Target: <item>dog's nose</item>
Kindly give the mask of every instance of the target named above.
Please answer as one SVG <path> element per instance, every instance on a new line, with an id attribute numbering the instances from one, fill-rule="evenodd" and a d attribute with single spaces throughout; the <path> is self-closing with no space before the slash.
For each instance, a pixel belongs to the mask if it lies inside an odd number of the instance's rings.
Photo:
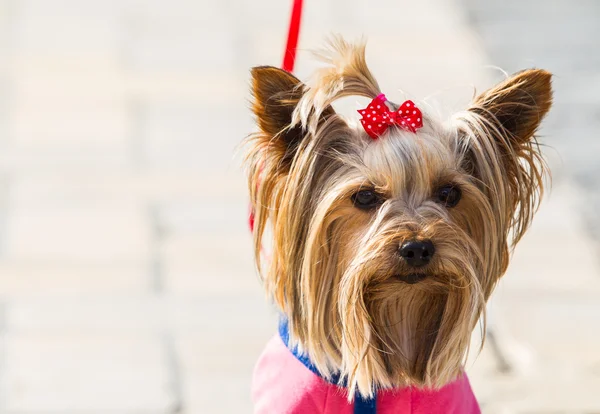
<path id="1" fill-rule="evenodd" d="M 418 268 L 427 265 L 432 258 L 435 252 L 435 248 L 433 244 L 430 240 L 411 240 L 402 244 L 399 251 L 400 256 L 404 259 L 409 266 Z"/>

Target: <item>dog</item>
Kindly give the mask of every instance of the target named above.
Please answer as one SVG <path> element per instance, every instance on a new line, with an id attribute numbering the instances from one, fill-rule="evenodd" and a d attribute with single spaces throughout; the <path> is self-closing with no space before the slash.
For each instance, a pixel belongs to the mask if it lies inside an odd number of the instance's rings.
<path id="1" fill-rule="evenodd" d="M 316 71 L 309 85 L 279 68 L 264 66 L 251 69 L 252 108 L 259 129 L 245 140 L 245 163 L 254 218 L 255 259 L 267 293 L 282 315 L 278 335 L 268 344 L 255 368 L 252 393 L 256 413 L 476 413 L 480 411 L 463 369 L 472 333 L 481 317 L 485 322 L 485 305 L 499 279 L 507 269 L 512 249 L 526 232 L 539 205 L 548 171 L 534 135 L 552 104 L 551 73 L 538 69 L 522 70 L 474 98 L 469 107 L 443 121 L 410 100 L 398 105 L 387 99 L 365 62 L 365 43 L 352 44 L 334 37 L 325 50 L 316 54 L 326 65 Z M 337 100 L 351 95 L 371 100 L 354 116 L 341 116 L 331 105 Z M 263 260 L 263 245 L 270 245 L 269 259 Z"/>

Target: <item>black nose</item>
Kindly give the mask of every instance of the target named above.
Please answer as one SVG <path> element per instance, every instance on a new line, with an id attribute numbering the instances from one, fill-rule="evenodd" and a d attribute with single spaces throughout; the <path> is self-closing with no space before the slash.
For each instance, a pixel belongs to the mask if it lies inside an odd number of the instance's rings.
<path id="1" fill-rule="evenodd" d="M 421 267 L 427 265 L 432 258 L 435 252 L 435 248 L 433 244 L 430 240 L 413 240 L 405 242 L 401 247 L 399 251 L 400 255 L 410 267 Z"/>

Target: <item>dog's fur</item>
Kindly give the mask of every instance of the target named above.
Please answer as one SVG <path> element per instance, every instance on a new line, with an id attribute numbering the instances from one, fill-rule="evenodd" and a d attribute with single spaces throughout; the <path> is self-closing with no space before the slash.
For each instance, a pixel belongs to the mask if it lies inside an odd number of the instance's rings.
<path id="1" fill-rule="evenodd" d="M 443 122 L 423 111 L 424 127 L 415 134 L 393 126 L 377 140 L 371 139 L 357 122 L 351 122 L 334 111 L 331 103 L 344 96 L 359 96 L 372 99 L 382 92 L 366 64 L 364 44 L 351 45 L 336 37 L 330 44 L 329 52 L 319 55 L 328 65 L 317 71 L 309 87 L 284 70 L 271 67 L 257 67 L 252 70 L 253 109 L 260 131 L 248 137 L 246 158 L 251 198 L 255 213 L 255 256 L 268 293 L 289 322 L 291 338 L 326 378 L 336 371 L 347 385 L 350 400 L 356 391 L 368 398 L 376 389 L 411 385 L 439 387 L 458 377 L 469 348 L 471 334 L 494 287 L 508 266 L 510 250 L 527 231 L 542 194 L 545 168 L 534 134 L 551 105 L 551 74 L 542 70 L 523 70 L 475 98 L 470 107 Z M 400 244 L 411 239 L 430 239 L 436 246 L 435 258 L 423 269 L 427 277 L 414 285 L 402 281 L 411 271 L 397 254 Z M 368 212 L 355 207 L 351 195 L 367 187 L 382 196 L 382 204 Z M 435 198 L 437 189 L 448 184 L 460 188 L 463 199 L 451 209 Z M 261 246 L 268 241 L 273 251 L 268 263 L 261 263 Z M 268 221 L 272 227 L 272 240 L 264 240 Z"/>

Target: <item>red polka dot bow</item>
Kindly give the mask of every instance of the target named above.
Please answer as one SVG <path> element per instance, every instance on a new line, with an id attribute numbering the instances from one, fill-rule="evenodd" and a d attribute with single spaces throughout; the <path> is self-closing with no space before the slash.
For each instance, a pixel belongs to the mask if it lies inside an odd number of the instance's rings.
<path id="1" fill-rule="evenodd" d="M 361 122 L 368 135 L 376 139 L 384 133 L 390 125 L 396 125 L 415 134 L 417 129 L 423 127 L 422 118 L 422 114 L 412 101 L 408 100 L 403 103 L 397 111 L 390 111 L 385 103 L 387 100 L 384 94 L 380 94 L 374 99 L 370 103 L 367 108 L 357 111 L 362 115 Z"/>

